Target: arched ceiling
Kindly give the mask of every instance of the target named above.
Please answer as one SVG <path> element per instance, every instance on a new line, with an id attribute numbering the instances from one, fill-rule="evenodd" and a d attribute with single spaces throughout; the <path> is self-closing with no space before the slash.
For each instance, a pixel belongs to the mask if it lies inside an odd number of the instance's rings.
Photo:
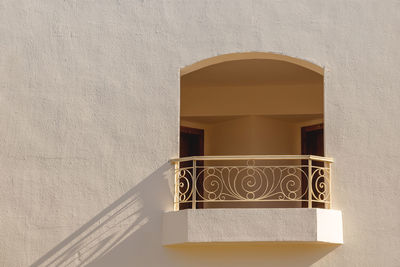
<path id="1" fill-rule="evenodd" d="M 186 74 L 181 77 L 181 88 L 190 87 L 206 87 L 241 86 L 259 86 L 271 84 L 290 84 L 299 83 L 303 84 L 308 83 L 318 83 L 323 84 L 323 76 L 314 71 L 296 64 L 285 61 L 273 59 L 243 59 L 239 60 L 227 61 L 207 66 L 193 71 Z"/>

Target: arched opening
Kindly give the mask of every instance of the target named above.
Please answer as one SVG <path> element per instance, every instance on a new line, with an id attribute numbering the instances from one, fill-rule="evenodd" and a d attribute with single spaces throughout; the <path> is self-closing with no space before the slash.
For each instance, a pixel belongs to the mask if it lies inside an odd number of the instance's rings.
<path id="1" fill-rule="evenodd" d="M 289 61 L 287 56 L 275 55 L 267 57 L 268 53 L 246 53 L 240 54 L 226 55 L 196 63 L 183 69 L 181 79 L 181 126 L 204 130 L 204 155 L 245 155 L 276 154 L 297 155 L 302 154 L 301 143 L 301 128 L 306 126 L 319 125 L 323 123 L 323 76 L 319 67 L 308 62 L 299 65 L 300 60 L 295 59 L 294 63 Z"/>
<path id="2" fill-rule="evenodd" d="M 222 172 L 229 170 L 221 166 L 251 166 L 257 159 L 257 166 L 262 165 L 263 169 L 248 168 L 241 174 L 242 189 L 229 195 L 237 195 L 239 199 L 249 202 L 262 199 L 264 192 L 270 190 L 253 191 L 266 180 L 264 187 L 268 187 L 277 174 L 273 166 L 298 166 L 294 169 L 284 169 L 285 173 L 280 173 L 280 179 L 290 176 L 294 177 L 286 189 L 282 189 L 281 196 L 271 188 L 269 193 L 295 201 L 289 201 L 282 206 L 306 206 L 313 196 L 307 188 L 319 186 L 310 184 L 305 177 L 312 168 L 305 170 L 307 162 L 295 155 L 307 155 L 324 156 L 323 132 L 324 108 L 324 81 L 322 68 L 307 61 L 272 53 L 236 53 L 207 59 L 181 69 L 180 130 L 180 157 L 199 156 L 209 156 L 228 157 L 224 160 L 211 157 L 206 160 L 197 160 L 194 167 L 192 161 L 181 162 L 181 167 L 194 170 L 200 181 L 194 190 L 199 190 L 200 200 L 196 207 L 221 207 L 219 203 L 211 205 L 208 200 L 221 200 L 216 195 L 224 194 L 224 190 L 230 191 L 228 182 L 223 181 Z M 215 175 L 209 172 L 219 171 L 221 177 L 214 178 L 221 182 L 220 187 L 208 177 Z M 315 195 L 315 203 L 311 203 L 312 208 L 326 205 L 317 202 L 319 196 Z M 316 168 L 323 167 L 325 163 L 321 161 L 314 164 Z M 268 201 L 268 206 L 276 206 L 274 201 Z M 248 174 L 255 171 L 265 172 L 262 174 Z M 277 160 L 268 161 L 268 156 Z M 234 163 L 229 157 L 236 157 Z M 206 166 L 220 166 L 219 169 Z M 261 181 L 256 181 L 259 175 Z M 221 189 L 223 183 L 226 188 Z M 278 184 L 276 188 L 283 187 Z M 241 206 L 235 203 L 236 207 Z M 277 155 L 282 155 L 280 159 Z"/>

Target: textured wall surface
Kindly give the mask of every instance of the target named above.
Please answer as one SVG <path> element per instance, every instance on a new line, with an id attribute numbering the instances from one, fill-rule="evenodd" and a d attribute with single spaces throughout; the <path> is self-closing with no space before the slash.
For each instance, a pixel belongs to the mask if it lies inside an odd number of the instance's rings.
<path id="1" fill-rule="evenodd" d="M 0 196 L 0 266 L 68 266 L 219 266 L 400 266 L 399 248 L 400 200 L 400 153 L 400 108 L 400 52 L 400 2 L 356 0 L 323 1 L 289 0 L 262 1 L 220 0 L 216 1 L 102 0 L 2 0 L 0 5 L 0 175 L 2 192 Z M 200 60 L 222 54 L 249 51 L 273 52 L 308 60 L 325 68 L 325 130 L 327 155 L 335 158 L 333 188 L 334 208 L 343 211 L 344 245 L 338 247 L 306 245 L 165 248 L 161 246 L 162 213 L 172 209 L 172 189 L 169 159 L 178 156 L 179 103 L 179 69 Z"/>

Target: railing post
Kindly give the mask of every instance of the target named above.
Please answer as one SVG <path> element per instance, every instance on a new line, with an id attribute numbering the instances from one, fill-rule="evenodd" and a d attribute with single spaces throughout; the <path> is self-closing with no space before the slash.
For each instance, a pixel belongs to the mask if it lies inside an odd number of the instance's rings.
<path id="1" fill-rule="evenodd" d="M 178 161 L 176 161 L 174 165 L 175 167 L 175 187 L 174 204 L 174 211 L 178 211 L 179 209 L 179 175 L 180 169 L 179 171 L 180 162 Z"/>
<path id="2" fill-rule="evenodd" d="M 332 190 L 331 192 L 332 174 L 331 164 L 329 161 L 328 165 L 329 177 L 328 176 L 329 185 L 328 183 L 329 189 L 329 209 L 331 209 L 332 205 Z"/>
<path id="3" fill-rule="evenodd" d="M 310 159 L 308 159 L 308 208 L 312 208 L 312 160 Z"/>
<path id="4" fill-rule="evenodd" d="M 193 169 L 192 186 L 192 209 L 196 209 L 196 197 L 197 193 L 196 184 L 197 179 L 196 174 L 197 176 L 196 171 L 197 167 L 196 166 L 196 160 L 193 160 Z"/>

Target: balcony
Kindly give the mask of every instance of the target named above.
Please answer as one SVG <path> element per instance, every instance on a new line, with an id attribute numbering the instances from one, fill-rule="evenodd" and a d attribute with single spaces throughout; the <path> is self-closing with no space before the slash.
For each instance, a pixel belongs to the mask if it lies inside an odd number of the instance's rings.
<path id="1" fill-rule="evenodd" d="M 165 214 L 164 221 L 164 245 L 172 245 L 190 243 L 261 242 L 308 242 L 342 244 L 342 220 L 340 211 L 330 209 L 332 203 L 331 188 L 331 165 L 334 161 L 330 158 L 308 155 L 279 155 L 277 156 L 206 156 L 179 158 L 171 161 L 175 166 L 175 186 L 174 211 Z"/>
<path id="2" fill-rule="evenodd" d="M 180 92 L 179 158 L 171 161 L 175 165 L 174 185 L 174 200 L 169 203 L 172 211 L 164 213 L 163 234 L 163 245 L 171 245 L 258 242 L 290 242 L 332 244 L 343 243 L 341 211 L 332 209 L 331 165 L 333 160 L 324 156 L 324 69 L 306 61 L 277 54 L 252 52 L 221 55 L 200 61 L 181 69 Z M 259 155 L 255 156 L 236 156 L 232 155 Z"/>

